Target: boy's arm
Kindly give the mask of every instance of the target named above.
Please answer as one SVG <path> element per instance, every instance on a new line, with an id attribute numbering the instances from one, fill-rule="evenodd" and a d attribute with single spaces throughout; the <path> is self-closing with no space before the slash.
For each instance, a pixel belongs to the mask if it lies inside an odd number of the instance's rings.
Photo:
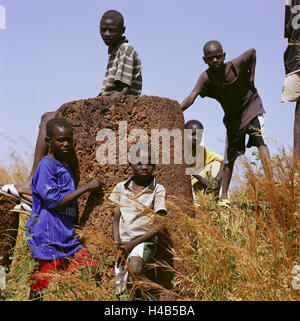
<path id="1" fill-rule="evenodd" d="M 215 178 L 218 182 L 219 185 L 222 179 L 222 175 L 224 166 L 224 158 L 221 163 L 219 172 Z"/>
<path id="2" fill-rule="evenodd" d="M 52 210 L 56 211 L 68 206 L 69 205 L 80 196 L 86 192 L 98 189 L 101 186 L 99 181 L 95 179 L 93 179 L 93 180 L 80 187 L 76 190 L 75 191 L 64 195 L 60 203 L 52 209 Z"/>
<path id="3" fill-rule="evenodd" d="M 164 227 L 162 219 L 159 217 L 157 217 L 156 220 L 156 227 L 149 230 L 149 231 L 142 235 L 131 241 L 121 243 L 121 249 L 123 249 L 127 252 L 131 252 L 132 249 L 139 244 L 151 239 L 164 229 Z M 155 214 L 159 214 L 157 215 L 162 216 L 166 214 L 166 211 L 164 210 L 160 210 Z"/>
<path id="4" fill-rule="evenodd" d="M 203 90 L 203 88 L 207 79 L 206 78 L 203 73 L 199 78 L 195 86 L 189 96 L 188 96 L 182 101 L 181 105 L 182 111 L 184 111 L 190 107 L 194 102 L 198 95 L 200 94 L 203 99 L 206 95 Z"/>
<path id="5" fill-rule="evenodd" d="M 118 89 L 117 91 L 113 92 L 114 93 L 110 96 L 114 97 L 118 96 L 125 95 L 129 94 L 130 88 L 130 86 L 126 84 L 119 81 L 116 81 L 116 82 Z"/>
<path id="6" fill-rule="evenodd" d="M 206 189 L 209 185 L 209 184 L 208 180 L 204 178 L 199 175 L 193 175 Z"/>
<path id="7" fill-rule="evenodd" d="M 284 27 L 284 38 L 291 38 L 292 34 L 292 24 L 291 26 L 292 17 L 291 8 L 292 4 L 292 0 L 286 0 L 285 7 Z"/>
<path id="8" fill-rule="evenodd" d="M 250 73 L 249 84 L 250 82 L 250 88 L 255 92 L 257 92 L 257 88 L 256 90 L 254 82 L 255 76 L 256 58 L 256 51 L 255 49 L 251 49 L 251 57 L 249 69 Z"/>
<path id="9" fill-rule="evenodd" d="M 198 96 L 198 92 L 196 88 L 194 88 L 189 96 L 186 97 L 182 102 L 180 106 L 181 106 L 182 110 L 183 111 L 184 111 L 190 107 L 194 102 L 197 96 Z"/>
<path id="10" fill-rule="evenodd" d="M 119 231 L 119 225 L 121 213 L 119 208 L 115 208 L 113 213 L 114 215 L 112 228 L 113 230 L 113 236 L 114 240 L 118 246 L 121 245 L 121 241 Z"/>
<path id="11" fill-rule="evenodd" d="M 135 71 L 140 64 L 137 54 L 135 50 L 132 46 L 128 45 L 121 48 L 121 52 L 120 57 L 118 60 L 116 73 L 114 82 L 117 88 L 111 96 L 115 96 L 126 95 L 130 93 L 130 90 L 133 85 L 133 82 L 136 76 Z"/>
<path id="12" fill-rule="evenodd" d="M 234 64 L 238 70 L 238 73 L 245 71 L 249 73 L 249 87 L 255 92 L 257 92 L 257 89 L 255 88 L 254 81 L 255 77 L 256 57 L 256 51 L 253 47 L 245 52 L 237 58 L 232 61 L 236 62 Z"/>
<path id="13" fill-rule="evenodd" d="M 51 211 L 59 209 L 69 205 L 74 199 L 78 197 L 85 192 L 89 190 L 95 189 L 100 187 L 100 182 L 93 180 L 79 188 L 75 191 L 67 194 L 61 190 L 58 184 L 57 168 L 54 163 L 50 158 L 43 158 L 38 167 L 32 180 L 32 185 L 35 191 L 43 201 L 46 208 Z"/>

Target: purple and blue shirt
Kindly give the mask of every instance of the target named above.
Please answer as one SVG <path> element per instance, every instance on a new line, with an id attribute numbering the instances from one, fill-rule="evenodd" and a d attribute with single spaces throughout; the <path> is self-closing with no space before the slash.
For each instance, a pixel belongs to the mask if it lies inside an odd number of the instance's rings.
<path id="1" fill-rule="evenodd" d="M 77 202 L 75 201 L 70 205 L 62 209 L 54 210 L 60 203 L 65 195 L 75 191 L 74 177 L 71 169 L 55 159 L 48 157 L 44 157 L 40 162 L 32 180 L 32 188 L 33 204 L 31 214 L 26 224 L 27 228 L 26 236 L 28 243 L 31 248 L 33 253 L 33 257 L 46 260 L 58 259 L 64 257 L 71 256 L 83 247 L 79 240 L 73 236 L 74 228 L 77 218 Z"/>

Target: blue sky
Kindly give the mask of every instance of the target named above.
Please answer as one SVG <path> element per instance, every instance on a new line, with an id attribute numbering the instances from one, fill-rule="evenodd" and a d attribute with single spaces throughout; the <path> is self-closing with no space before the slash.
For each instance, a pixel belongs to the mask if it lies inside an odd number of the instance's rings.
<path id="1" fill-rule="evenodd" d="M 80 1 L 76 0 L 0 0 L 0 4 L 6 8 L 6 29 L 0 31 L 0 161 L 4 163 L 11 151 L 16 150 L 27 157 L 31 156 L 34 147 L 41 115 L 45 112 L 58 109 L 63 103 L 74 100 L 95 97 L 100 91 L 107 62 L 107 49 L 99 34 L 99 20 L 106 10 L 115 9 L 123 13 L 125 19 L 126 35 L 132 45 L 136 48 L 142 61 L 143 71 L 143 94 L 170 98 L 181 102 L 191 91 L 199 75 L 207 68 L 202 59 L 202 47 L 206 41 L 216 39 L 222 43 L 228 60 L 235 58 L 248 49 L 254 47 L 257 51 L 256 85 L 263 101 L 266 112 L 265 117 L 265 134 L 272 139 L 270 150 L 274 150 L 274 140 L 280 146 L 292 146 L 295 103 L 279 103 L 284 77 L 283 54 L 288 41 L 283 38 L 284 0 L 190 0 L 182 1 L 160 0 L 97 0 Z M 205 125 L 205 145 L 214 151 L 223 154 L 224 150 L 225 128 L 222 122 L 223 112 L 219 104 L 211 99 L 198 97 L 196 101 L 184 114 L 185 120 L 198 119 Z"/>

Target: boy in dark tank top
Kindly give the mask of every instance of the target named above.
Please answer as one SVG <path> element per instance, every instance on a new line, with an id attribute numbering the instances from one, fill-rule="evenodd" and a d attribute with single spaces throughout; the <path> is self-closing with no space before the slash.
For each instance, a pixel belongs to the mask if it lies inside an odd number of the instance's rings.
<path id="1" fill-rule="evenodd" d="M 215 98 L 221 105 L 224 112 L 224 117 L 223 121 L 227 132 L 225 153 L 219 204 L 229 207 L 230 203 L 228 197 L 228 191 L 232 175 L 235 159 L 246 152 L 245 139 L 247 133 L 249 135 L 248 148 L 254 146 L 258 148 L 259 152 L 269 158 L 269 151 L 263 136 L 263 115 L 265 112 L 261 99 L 254 84 L 256 59 L 256 53 L 255 49 L 249 49 L 237 58 L 225 63 L 225 54 L 221 44 L 217 41 L 210 41 L 205 44 L 203 49 L 204 55 L 203 59 L 209 68 L 201 74 L 191 94 L 184 99 L 181 105 L 183 111 L 190 107 L 194 102 L 197 96 Z"/>

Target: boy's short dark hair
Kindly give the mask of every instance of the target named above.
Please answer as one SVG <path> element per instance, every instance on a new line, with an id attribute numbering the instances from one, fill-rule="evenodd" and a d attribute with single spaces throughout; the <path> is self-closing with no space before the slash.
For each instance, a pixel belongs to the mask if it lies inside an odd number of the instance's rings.
<path id="1" fill-rule="evenodd" d="M 190 120 L 186 122 L 185 127 L 186 129 L 193 125 L 197 125 L 199 128 L 200 129 L 204 129 L 203 125 L 200 121 L 196 120 Z"/>
<path id="2" fill-rule="evenodd" d="M 210 50 L 212 48 L 220 49 L 223 53 L 223 48 L 221 43 L 219 41 L 215 40 L 211 40 L 211 41 L 206 42 L 203 47 L 203 51 L 204 55 L 206 54 L 207 50 Z"/>
<path id="3" fill-rule="evenodd" d="M 65 119 L 61 118 L 53 118 L 48 121 L 46 125 L 46 135 L 51 138 L 53 135 L 53 129 L 55 126 L 59 127 L 68 128 L 72 129 L 72 127 Z"/>
<path id="4" fill-rule="evenodd" d="M 115 21 L 118 25 L 118 26 L 123 27 L 124 25 L 124 20 L 123 15 L 119 12 L 115 10 L 110 10 L 106 12 L 105 12 L 102 17 L 100 21 L 100 24 L 103 19 L 111 19 Z"/>

